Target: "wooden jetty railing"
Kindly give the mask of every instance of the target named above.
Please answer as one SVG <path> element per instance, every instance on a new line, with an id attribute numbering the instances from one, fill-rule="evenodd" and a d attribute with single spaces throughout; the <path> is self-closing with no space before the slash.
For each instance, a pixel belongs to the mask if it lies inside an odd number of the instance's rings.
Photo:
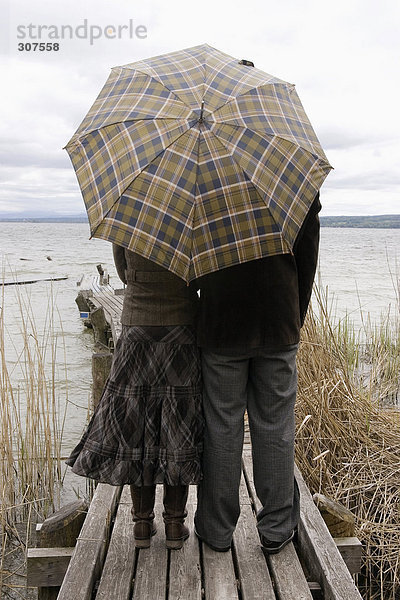
<path id="1" fill-rule="evenodd" d="M 216 553 L 197 539 L 193 531 L 193 518 L 196 506 L 195 486 L 190 486 L 187 521 L 192 533 L 180 551 L 166 550 L 163 533 L 161 489 L 157 489 L 156 502 L 156 521 L 159 533 L 155 536 L 149 549 L 136 549 L 134 545 L 129 486 L 115 487 L 104 484 L 97 485 L 93 498 L 74 547 L 62 548 L 30 549 L 28 556 L 28 581 L 39 587 L 39 600 L 89 600 L 93 598 L 97 600 L 278 600 L 361 600 L 352 576 L 360 570 L 361 546 L 357 538 L 345 538 L 339 542 L 333 539 L 298 469 L 296 475 L 301 497 L 301 512 L 297 542 L 289 544 L 278 554 L 265 558 L 261 550 L 257 533 L 255 515 L 260 506 L 254 487 L 252 471 L 250 439 L 247 434 L 243 454 L 243 472 L 240 489 L 241 514 L 233 539 L 232 549 L 226 553 Z M 77 302 L 82 315 L 89 318 L 95 331 L 96 349 L 93 360 L 94 371 L 99 368 L 104 370 L 99 380 L 103 382 L 111 361 L 100 363 L 96 354 L 109 354 L 120 331 L 119 321 L 123 298 L 121 292 L 112 288 L 104 274 L 82 280 Z M 57 576 L 49 577 L 49 571 L 54 563 L 58 564 Z M 39 569 L 34 554 L 42 550 Z"/>

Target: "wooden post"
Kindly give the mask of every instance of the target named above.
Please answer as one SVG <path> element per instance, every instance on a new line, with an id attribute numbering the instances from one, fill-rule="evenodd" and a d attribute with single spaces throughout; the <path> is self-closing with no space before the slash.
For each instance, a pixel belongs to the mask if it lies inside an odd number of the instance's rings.
<path id="1" fill-rule="evenodd" d="M 317 506 L 333 538 L 334 537 L 353 537 L 355 533 L 355 518 L 352 512 L 340 503 L 329 498 L 321 494 L 315 493 L 313 497 L 314 502 Z"/>
<path id="2" fill-rule="evenodd" d="M 61 585 L 71 557 L 88 509 L 87 502 L 81 499 L 64 506 L 48 518 L 41 524 L 37 526 L 37 547 L 28 549 L 27 564 L 27 581 L 29 586 L 38 587 L 38 600 L 56 600 Z"/>
<path id="3" fill-rule="evenodd" d="M 90 312 L 90 306 L 88 300 L 89 299 L 91 294 L 89 291 L 83 290 L 78 293 L 78 295 L 75 300 L 76 303 L 80 312 Z"/>
<path id="4" fill-rule="evenodd" d="M 100 276 L 99 281 L 100 285 L 108 285 L 109 283 L 109 275 L 107 271 L 103 269 L 102 265 L 100 264 L 96 267 Z"/>
<path id="5" fill-rule="evenodd" d="M 107 347 L 108 345 L 108 335 L 109 325 L 105 317 L 104 310 L 102 306 L 91 311 L 90 315 L 90 319 L 94 330 L 95 341 L 101 343 Z"/>
<path id="6" fill-rule="evenodd" d="M 81 290 L 75 300 L 79 310 L 81 318 L 84 319 L 84 325 L 89 328 L 93 327 L 90 321 L 90 314 L 91 308 L 89 300 L 93 293 L 89 290 Z"/>
<path id="7" fill-rule="evenodd" d="M 346 564 L 349 571 L 352 575 L 358 574 L 361 572 L 362 560 L 362 545 L 360 540 L 356 537 L 338 537 L 333 539 L 334 540 L 341 555 L 343 559 Z"/>
<path id="8" fill-rule="evenodd" d="M 100 277 L 100 281 L 99 282 L 101 286 L 103 283 L 104 270 L 101 264 L 98 264 L 96 267 Z"/>
<path id="9" fill-rule="evenodd" d="M 355 518 L 352 512 L 340 503 L 329 498 L 321 494 L 315 493 L 313 497 L 314 502 L 317 506 L 330 532 L 343 559 L 352 575 L 360 573 L 362 561 L 362 544 L 355 535 Z"/>

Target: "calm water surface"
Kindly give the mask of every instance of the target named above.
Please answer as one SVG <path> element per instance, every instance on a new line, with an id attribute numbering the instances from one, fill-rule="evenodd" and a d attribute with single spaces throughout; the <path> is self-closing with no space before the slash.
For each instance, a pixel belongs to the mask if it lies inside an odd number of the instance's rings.
<path id="1" fill-rule="evenodd" d="M 67 417 L 63 442 L 63 453 L 67 455 L 79 439 L 87 419 L 91 382 L 91 357 L 93 340 L 91 331 L 86 329 L 80 319 L 75 300 L 78 291 L 77 282 L 83 274 L 96 273 L 96 265 L 100 263 L 109 271 L 112 285 L 118 287 L 120 283 L 113 264 L 111 245 L 101 240 L 89 240 L 89 229 L 87 224 L 0 223 L 0 249 L 3 271 L 0 280 L 9 281 L 69 276 L 65 281 L 36 283 L 24 286 L 4 286 L 2 302 L 5 327 L 5 344 L 7 365 L 16 386 L 23 385 L 24 376 L 19 365 L 18 356 L 21 351 L 22 337 L 20 333 L 23 320 L 21 315 L 30 315 L 35 325 L 29 328 L 46 345 L 56 342 L 56 369 L 57 391 L 62 409 L 66 403 Z M 321 228 L 321 239 L 319 277 L 323 286 L 327 286 L 338 319 L 349 312 L 357 323 L 360 319 L 360 307 L 376 321 L 389 312 L 393 317 L 398 309 L 397 301 L 399 269 L 400 230 Z M 49 321 L 51 314 L 54 324 L 52 338 L 48 339 Z"/>

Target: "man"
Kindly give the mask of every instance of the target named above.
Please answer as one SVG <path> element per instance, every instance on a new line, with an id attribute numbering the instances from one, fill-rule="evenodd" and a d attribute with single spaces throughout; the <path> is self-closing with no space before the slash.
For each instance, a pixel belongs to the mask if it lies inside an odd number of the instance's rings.
<path id="1" fill-rule="evenodd" d="M 277 255 L 237 265 L 206 275 L 198 280 L 201 297 L 198 332 L 198 342 L 202 349 L 203 397 L 206 428 L 204 443 L 203 466 L 204 477 L 198 488 L 198 505 L 195 517 L 196 535 L 215 551 L 227 551 L 230 547 L 233 533 L 240 513 L 239 490 L 244 430 L 244 413 L 247 408 L 251 439 L 255 489 L 263 507 L 257 515 L 257 525 L 263 551 L 270 554 L 278 552 L 293 538 L 299 518 L 299 493 L 294 477 L 294 410 L 297 386 L 296 357 L 300 334 L 310 299 L 318 257 L 320 200 L 318 193 L 297 237 L 292 254 Z"/>

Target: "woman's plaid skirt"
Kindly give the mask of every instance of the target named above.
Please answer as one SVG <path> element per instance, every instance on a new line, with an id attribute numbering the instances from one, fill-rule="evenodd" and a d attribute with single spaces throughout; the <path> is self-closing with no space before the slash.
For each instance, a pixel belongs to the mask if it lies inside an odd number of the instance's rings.
<path id="1" fill-rule="evenodd" d="M 116 345 L 111 371 L 96 410 L 81 440 L 67 461 L 74 473 L 114 485 L 133 484 L 138 486 L 165 483 L 171 486 L 198 483 L 201 478 L 201 463 L 203 420 L 201 401 L 201 371 L 199 353 L 192 329 L 186 326 L 134 327 L 123 326 L 121 335 Z"/>

